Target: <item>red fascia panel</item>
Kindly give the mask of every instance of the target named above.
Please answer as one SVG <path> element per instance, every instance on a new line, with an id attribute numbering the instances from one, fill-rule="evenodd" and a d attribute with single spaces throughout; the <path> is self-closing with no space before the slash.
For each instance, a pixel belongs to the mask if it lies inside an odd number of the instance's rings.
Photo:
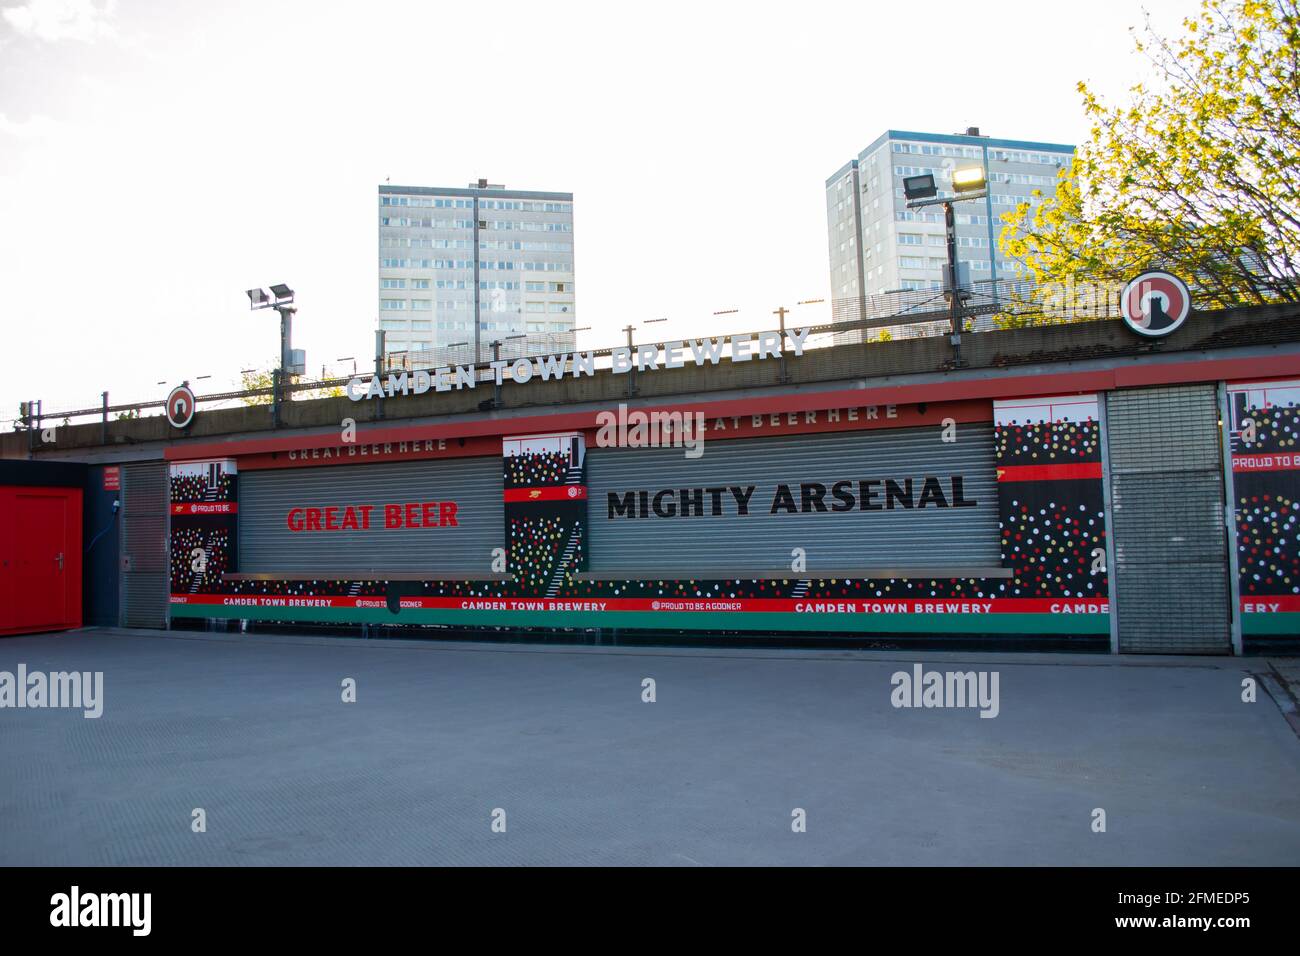
<path id="1" fill-rule="evenodd" d="M 743 416 L 888 404 L 935 403 L 963 398 L 982 398 L 986 395 L 944 397 L 942 385 L 918 385 L 890 389 L 859 389 L 674 405 L 634 406 L 635 410 L 691 413 L 700 412 L 707 418 Z M 597 417 L 605 408 L 563 414 L 526 416 L 437 424 L 427 424 L 358 430 L 357 440 L 365 444 L 409 442 L 428 439 L 535 434 L 549 432 L 592 432 L 598 427 Z M 338 442 L 335 431 L 327 434 L 230 441 L 213 444 L 173 445 L 164 450 L 165 460 L 179 461 L 254 455 L 296 449 L 333 446 Z M 991 387 L 985 390 L 992 394 L 1003 394 L 1005 389 Z M 904 390 L 906 397 L 893 397 Z M 1041 389 L 1041 385 L 1033 390 L 1036 395 Z"/>
<path id="2" fill-rule="evenodd" d="M 1257 378 L 1288 378 L 1300 373 L 1300 355 L 1277 355 L 1254 358 L 1201 360 L 1173 365 L 1148 365 L 1136 364 L 1114 369 L 1115 387 L 1121 388 L 1203 381 L 1253 380 Z"/>

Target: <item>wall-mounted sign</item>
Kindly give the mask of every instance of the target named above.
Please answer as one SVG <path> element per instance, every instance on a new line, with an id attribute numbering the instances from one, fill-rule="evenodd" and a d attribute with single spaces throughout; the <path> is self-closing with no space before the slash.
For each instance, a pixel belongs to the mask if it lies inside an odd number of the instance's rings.
<path id="1" fill-rule="evenodd" d="M 776 332 L 613 348 L 610 352 L 612 374 L 643 373 L 688 366 L 717 365 L 723 358 L 738 362 L 779 358 L 787 351 L 797 357 L 802 356 L 811 328 L 785 330 L 784 338 Z M 425 370 L 390 372 L 384 380 L 377 374 L 367 380 L 354 376 L 345 387 L 348 397 L 354 401 L 449 390 L 476 387 L 482 366 L 470 364 L 440 367 L 431 371 Z M 507 378 L 522 385 L 535 377 L 543 381 L 594 376 L 597 370 L 595 352 L 575 352 L 566 354 L 486 362 L 496 386 Z"/>
<path id="2" fill-rule="evenodd" d="M 1150 271 L 1141 274 L 1128 283 L 1121 294 L 1121 310 L 1124 321 L 1134 332 L 1145 337 L 1155 338 L 1169 335 L 1182 325 L 1190 312 L 1191 296 L 1187 285 L 1179 278 L 1163 271 Z"/>
<path id="3" fill-rule="evenodd" d="M 119 491 L 121 486 L 120 481 L 120 466 L 105 466 L 102 475 L 102 487 L 104 491 Z"/>
<path id="4" fill-rule="evenodd" d="M 414 528 L 428 528 L 458 525 L 457 502 L 444 500 L 376 505 L 352 505 L 320 507 L 292 507 L 287 514 L 286 521 L 288 529 L 293 532 L 333 531 Z"/>
<path id="5" fill-rule="evenodd" d="M 169 393 L 166 403 L 166 412 L 170 424 L 177 428 L 185 428 L 192 422 L 195 411 L 195 395 L 187 385 L 179 385 Z"/>
<path id="6" fill-rule="evenodd" d="M 734 515 L 744 517 L 756 512 L 770 515 L 908 509 L 978 507 L 978 502 L 965 496 L 963 475 L 951 475 L 942 480 L 936 476 L 900 479 L 844 480 L 833 483 L 807 482 L 797 484 L 779 483 L 771 493 L 765 489 L 756 497 L 757 485 L 684 488 L 673 488 L 656 491 L 636 490 L 607 492 L 607 518 L 677 518 Z"/>

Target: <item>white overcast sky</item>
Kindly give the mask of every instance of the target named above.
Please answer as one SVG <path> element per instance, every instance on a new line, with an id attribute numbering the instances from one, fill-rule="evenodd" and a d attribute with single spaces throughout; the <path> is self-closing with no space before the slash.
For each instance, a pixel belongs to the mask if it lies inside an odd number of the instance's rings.
<path id="1" fill-rule="evenodd" d="M 92 404 L 106 387 L 114 402 L 164 397 L 167 383 L 209 375 L 199 392 L 232 384 L 240 368 L 269 365 L 278 350 L 274 312 L 250 313 L 244 289 L 284 281 L 299 291 L 295 346 L 307 349 L 309 369 L 372 352 L 377 293 L 376 184 L 463 186 L 478 177 L 519 188 L 575 193 L 576 282 L 580 347 L 613 344 L 626 323 L 667 316 L 671 322 L 648 327 L 658 339 L 769 326 L 772 308 L 829 294 L 823 181 L 887 128 L 955 133 L 973 124 L 989 135 L 1076 144 L 1087 134 L 1075 82 L 1118 95 L 1145 73 L 1127 32 L 1143 18 L 1136 3 L 1096 0 L 1083 7 L 1023 0 L 992 3 L 766 2 L 617 3 L 274 0 L 0 0 L 0 420 L 13 418 L 20 400 L 42 397 L 48 412 Z M 1155 22 L 1172 26 L 1195 9 L 1194 0 L 1149 0 Z M 742 313 L 711 321 L 711 313 L 731 307 Z"/>

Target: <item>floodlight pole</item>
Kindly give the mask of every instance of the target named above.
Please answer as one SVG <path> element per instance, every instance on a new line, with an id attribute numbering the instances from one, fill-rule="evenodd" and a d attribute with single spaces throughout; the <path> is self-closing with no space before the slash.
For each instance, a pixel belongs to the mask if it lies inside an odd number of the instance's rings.
<path id="1" fill-rule="evenodd" d="M 292 319 L 297 307 L 290 303 L 278 303 L 273 306 L 280 315 L 281 323 L 280 382 L 280 386 L 277 390 L 277 404 L 281 399 L 279 392 L 283 391 L 283 401 L 291 400 L 290 386 L 292 378 L 288 371 L 291 363 L 292 341 Z"/>
<path id="2" fill-rule="evenodd" d="M 789 310 L 782 306 L 772 313 L 777 315 L 779 320 L 779 328 L 781 351 L 780 349 L 779 382 L 786 385 L 789 381 L 787 368 L 786 351 L 785 347 L 786 341 L 786 334 L 785 317 Z"/>
<path id="3" fill-rule="evenodd" d="M 948 263 L 947 267 L 950 302 L 950 340 L 953 350 L 953 367 L 961 367 L 965 364 L 961 357 L 961 341 L 962 325 L 961 292 L 958 279 L 957 238 L 955 228 L 955 213 L 953 208 L 954 202 L 985 198 L 988 194 L 986 190 L 981 190 L 953 196 L 912 200 L 906 204 L 909 209 L 935 205 L 944 205 Z"/>
<path id="4" fill-rule="evenodd" d="M 500 360 L 500 349 L 502 344 L 502 340 L 493 340 L 490 344 L 493 356 L 494 387 L 493 408 L 498 409 L 502 407 L 501 398 L 501 369 L 497 364 Z"/>
<path id="5" fill-rule="evenodd" d="M 629 399 L 635 396 L 638 392 L 638 388 L 636 382 L 636 351 L 633 341 L 633 337 L 635 326 L 629 324 L 624 330 L 627 335 L 630 365 L 629 370 L 629 376 L 627 388 L 627 396 Z"/>
<path id="6" fill-rule="evenodd" d="M 246 291 L 253 311 L 273 307 L 279 314 L 281 322 L 280 334 L 281 342 L 279 368 L 272 371 L 273 405 L 273 422 L 275 427 L 280 427 L 282 403 L 291 399 L 290 384 L 292 317 L 297 308 L 293 304 L 294 292 L 285 284 L 271 286 L 272 296 L 260 287 Z"/>
<path id="7" fill-rule="evenodd" d="M 375 419 L 381 421 L 384 417 L 384 397 L 382 391 L 382 380 L 386 355 L 386 331 L 380 328 L 375 334 L 374 380 L 381 381 L 381 390 L 376 403 Z"/>
<path id="8" fill-rule="evenodd" d="M 284 365 L 272 371 L 273 407 L 273 428 L 279 429 L 281 422 L 281 406 L 282 402 L 281 395 L 282 387 L 284 380 Z"/>
<path id="9" fill-rule="evenodd" d="M 292 316 L 295 308 L 290 305 L 277 305 L 276 308 L 279 313 L 281 321 L 281 336 L 280 367 L 283 373 L 287 374 L 287 370 L 290 364 L 290 359 L 292 328 Z"/>
<path id="10" fill-rule="evenodd" d="M 962 331 L 961 300 L 958 277 L 957 246 L 957 238 L 955 228 L 955 215 L 952 201 L 943 202 L 945 214 L 946 240 L 948 259 L 951 336 L 950 340 L 953 348 L 953 367 L 961 367 L 964 363 L 961 358 L 961 335 Z"/>

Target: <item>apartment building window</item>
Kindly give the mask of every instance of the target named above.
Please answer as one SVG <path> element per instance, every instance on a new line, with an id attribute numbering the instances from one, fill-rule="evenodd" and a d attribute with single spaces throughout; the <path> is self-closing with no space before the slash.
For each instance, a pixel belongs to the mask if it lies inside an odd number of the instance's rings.
<path id="1" fill-rule="evenodd" d="M 942 171 L 934 167 L 904 166 L 899 165 L 894 167 L 895 176 L 905 177 L 926 174 L 934 175 L 937 177 L 941 175 Z"/>
<path id="2" fill-rule="evenodd" d="M 430 279 L 413 279 L 411 282 L 411 288 L 417 290 L 426 290 L 430 289 Z M 404 282 L 406 280 L 396 280 Z"/>
<path id="3" fill-rule="evenodd" d="M 381 299 L 381 309 L 387 311 L 402 311 L 406 309 L 406 300 L 402 299 Z"/>
<path id="4" fill-rule="evenodd" d="M 431 299 L 411 299 L 411 307 L 413 311 L 431 311 L 433 307 Z"/>
<path id="5" fill-rule="evenodd" d="M 407 323 L 403 321 L 390 319 L 384 319 L 380 321 L 380 329 L 387 331 L 406 331 L 407 327 Z"/>
<path id="6" fill-rule="evenodd" d="M 921 234 L 905 233 L 900 233 L 898 237 L 898 243 L 901 245 L 914 245 L 918 246 L 922 244 L 923 238 Z"/>
<path id="7" fill-rule="evenodd" d="M 899 268 L 910 269 L 922 269 L 926 268 L 926 260 L 920 257 L 906 256 L 899 257 Z"/>
<path id="8" fill-rule="evenodd" d="M 386 289 L 402 289 L 406 288 L 406 279 L 386 278 L 381 280 L 381 288 Z"/>

